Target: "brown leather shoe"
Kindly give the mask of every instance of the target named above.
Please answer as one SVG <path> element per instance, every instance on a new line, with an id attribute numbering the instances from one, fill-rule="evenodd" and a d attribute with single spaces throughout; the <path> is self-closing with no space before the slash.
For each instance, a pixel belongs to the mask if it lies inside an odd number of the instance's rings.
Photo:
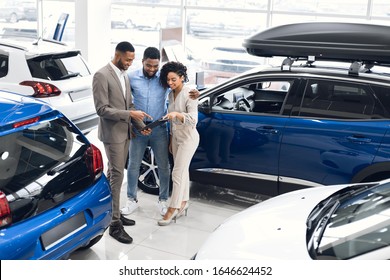
<path id="1" fill-rule="evenodd" d="M 120 217 L 120 219 L 123 225 L 126 226 L 131 226 L 135 225 L 135 221 L 131 219 L 129 219 L 125 217 L 121 214 Z"/>
<path id="2" fill-rule="evenodd" d="M 122 243 L 130 244 L 133 240 L 132 237 L 130 237 L 124 229 L 124 228 L 121 222 L 119 220 L 117 223 L 110 225 L 109 230 L 109 235 L 111 236 L 118 241 Z"/>

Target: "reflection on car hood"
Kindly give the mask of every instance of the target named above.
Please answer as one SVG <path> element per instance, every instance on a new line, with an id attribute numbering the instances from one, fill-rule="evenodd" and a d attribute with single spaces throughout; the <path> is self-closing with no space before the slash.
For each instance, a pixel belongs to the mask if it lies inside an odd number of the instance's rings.
<path id="1" fill-rule="evenodd" d="M 35 99 L 28 97 L 22 96 L 17 94 L 2 90 L 0 90 L 0 118 L 2 121 L 0 125 L 4 125 L 7 123 L 15 122 L 19 120 L 23 120 L 34 117 L 36 115 L 43 115 L 53 110 L 45 103 Z"/>
<path id="2" fill-rule="evenodd" d="M 297 259 L 301 260 L 310 259 L 307 249 L 306 242 L 306 221 L 308 216 L 315 206 L 319 202 L 333 193 L 345 187 L 347 185 L 340 185 L 336 186 L 327 186 L 297 191 L 281 195 L 267 200 L 251 207 L 233 216 L 220 225 L 210 236 L 202 246 L 197 254 L 196 259 L 270 259 L 293 260 Z"/>

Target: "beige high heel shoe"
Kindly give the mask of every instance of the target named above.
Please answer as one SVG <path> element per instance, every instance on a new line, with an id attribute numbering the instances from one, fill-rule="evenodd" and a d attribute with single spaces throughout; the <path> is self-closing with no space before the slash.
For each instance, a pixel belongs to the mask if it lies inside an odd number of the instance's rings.
<path id="1" fill-rule="evenodd" d="M 183 213 L 186 217 L 187 216 L 187 212 L 189 207 L 189 205 L 188 201 L 186 201 L 184 207 L 180 208 L 177 215 L 177 218 L 183 216 Z"/>
<path id="2" fill-rule="evenodd" d="M 175 209 L 171 216 L 167 219 L 163 219 L 158 221 L 158 225 L 160 226 L 164 226 L 169 225 L 172 221 L 173 219 L 175 222 L 176 223 L 177 216 L 179 212 L 179 210 L 177 209 Z"/>

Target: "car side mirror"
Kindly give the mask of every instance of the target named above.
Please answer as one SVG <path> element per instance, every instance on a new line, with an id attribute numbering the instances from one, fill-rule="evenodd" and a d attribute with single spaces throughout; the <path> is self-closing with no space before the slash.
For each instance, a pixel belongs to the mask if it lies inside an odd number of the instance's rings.
<path id="1" fill-rule="evenodd" d="M 201 112 L 205 114 L 210 114 L 212 110 L 211 109 L 210 102 L 210 98 L 208 97 L 199 101 L 198 110 L 200 112 Z"/>

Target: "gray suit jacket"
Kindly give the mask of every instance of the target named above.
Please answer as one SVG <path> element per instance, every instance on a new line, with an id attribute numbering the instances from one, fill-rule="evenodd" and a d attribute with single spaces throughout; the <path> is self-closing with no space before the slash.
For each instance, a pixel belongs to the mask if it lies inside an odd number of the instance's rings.
<path id="1" fill-rule="evenodd" d="M 95 106 L 97 113 L 100 118 L 98 128 L 98 136 L 99 140 L 105 143 L 120 143 L 131 138 L 131 125 L 132 121 L 130 115 L 130 110 L 135 110 L 134 105 L 132 102 L 132 96 L 128 77 L 125 74 L 126 94 L 126 99 L 123 94 L 121 84 L 116 74 L 109 63 L 108 64 L 96 72 L 93 78 L 93 93 Z M 143 122 L 133 122 L 137 129 L 144 126 Z"/>

